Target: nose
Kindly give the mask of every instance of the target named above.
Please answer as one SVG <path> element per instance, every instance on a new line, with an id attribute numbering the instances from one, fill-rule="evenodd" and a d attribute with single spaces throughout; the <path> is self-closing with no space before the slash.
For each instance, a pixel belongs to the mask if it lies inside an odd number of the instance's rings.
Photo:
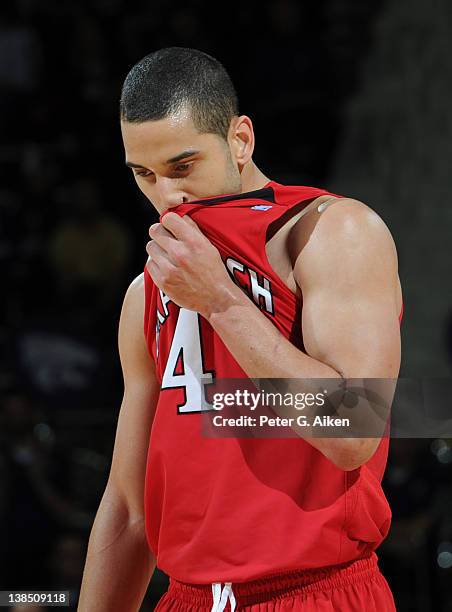
<path id="1" fill-rule="evenodd" d="M 158 200 L 163 205 L 169 208 L 176 206 L 187 201 L 188 199 L 184 191 L 179 188 L 177 180 L 165 177 L 156 177 L 156 187 Z"/>

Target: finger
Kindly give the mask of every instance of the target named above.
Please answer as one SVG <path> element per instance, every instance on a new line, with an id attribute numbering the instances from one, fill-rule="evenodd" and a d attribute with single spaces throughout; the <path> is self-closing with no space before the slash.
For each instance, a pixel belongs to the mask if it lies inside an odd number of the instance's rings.
<path id="1" fill-rule="evenodd" d="M 199 231 L 201 231 L 199 227 L 195 221 L 187 214 L 185 216 L 184 214 L 183 220 L 193 227 Z"/>
<path id="2" fill-rule="evenodd" d="M 193 227 L 182 218 L 178 214 L 169 212 L 163 216 L 161 222 L 164 227 L 179 240 L 186 240 L 190 239 L 193 235 Z"/>
<path id="3" fill-rule="evenodd" d="M 152 259 L 150 256 L 146 264 L 146 268 L 150 275 L 154 283 L 160 288 L 161 288 L 161 280 L 160 271 L 157 265 Z"/>
<path id="4" fill-rule="evenodd" d="M 150 226 L 149 231 L 149 236 L 158 244 L 164 249 L 167 250 L 170 248 L 171 244 L 175 242 L 177 238 L 166 229 L 159 222 Z"/>
<path id="5" fill-rule="evenodd" d="M 153 238 L 155 237 L 153 236 L 158 236 L 172 238 L 174 239 L 174 236 L 166 229 L 165 229 L 161 223 L 153 223 L 149 228 L 149 235 Z"/>
<path id="6" fill-rule="evenodd" d="M 175 265 L 175 261 L 171 258 L 171 254 L 159 245 L 156 240 L 152 240 L 147 243 L 146 247 L 146 251 L 151 259 L 156 262 L 156 264 L 161 268 L 166 262 L 170 262 L 173 265 Z"/>
<path id="7" fill-rule="evenodd" d="M 164 289 L 164 285 L 169 282 L 177 270 L 176 266 L 166 257 L 159 255 L 161 254 L 154 255 L 153 250 L 148 242 L 146 249 L 148 253 L 149 257 L 146 266 L 152 278 L 159 288 Z M 153 254 L 149 254 L 150 250 Z"/>

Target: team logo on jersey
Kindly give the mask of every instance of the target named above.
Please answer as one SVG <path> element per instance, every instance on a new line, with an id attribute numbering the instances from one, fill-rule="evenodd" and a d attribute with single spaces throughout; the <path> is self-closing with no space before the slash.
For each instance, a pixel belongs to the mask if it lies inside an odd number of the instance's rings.
<path id="1" fill-rule="evenodd" d="M 270 205 L 256 205 L 251 207 L 251 210 L 255 210 L 264 211 L 271 209 L 273 207 Z"/>

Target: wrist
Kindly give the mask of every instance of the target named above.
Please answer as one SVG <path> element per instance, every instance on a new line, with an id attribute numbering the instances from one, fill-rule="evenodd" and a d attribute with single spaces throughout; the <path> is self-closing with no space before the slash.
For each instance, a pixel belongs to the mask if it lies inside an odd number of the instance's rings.
<path id="1" fill-rule="evenodd" d="M 204 317 L 212 326 L 217 316 L 226 312 L 236 305 L 246 304 L 248 299 L 243 290 L 231 281 L 218 287 L 214 297 L 208 304 L 205 312 L 201 313 Z"/>

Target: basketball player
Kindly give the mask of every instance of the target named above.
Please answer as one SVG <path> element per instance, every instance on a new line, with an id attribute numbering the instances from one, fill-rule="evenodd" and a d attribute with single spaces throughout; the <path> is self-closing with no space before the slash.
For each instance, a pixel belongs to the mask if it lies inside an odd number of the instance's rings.
<path id="1" fill-rule="evenodd" d="M 253 162 L 254 136 L 251 118 L 239 114 L 236 93 L 221 63 L 197 50 L 170 47 L 149 55 L 132 68 L 123 85 L 121 100 L 121 125 L 126 157 L 138 186 L 160 214 L 160 221 L 151 227 L 146 270 L 132 282 L 125 296 L 119 327 L 119 347 L 125 385 L 109 479 L 90 537 L 78 611 L 138 611 L 156 565 L 170 576 L 170 586 L 156 607 L 159 612 L 205 612 L 227 610 L 382 612 L 395 610 L 392 594 L 378 566 L 375 550 L 389 531 L 391 512 L 380 485 L 387 459 L 388 438 L 215 439 L 201 436 L 200 419 L 206 407 L 201 388 L 215 378 L 398 378 L 402 300 L 395 245 L 385 224 L 367 204 L 313 187 L 282 185 L 265 176 Z M 281 157 L 286 135 L 281 134 Z"/>

